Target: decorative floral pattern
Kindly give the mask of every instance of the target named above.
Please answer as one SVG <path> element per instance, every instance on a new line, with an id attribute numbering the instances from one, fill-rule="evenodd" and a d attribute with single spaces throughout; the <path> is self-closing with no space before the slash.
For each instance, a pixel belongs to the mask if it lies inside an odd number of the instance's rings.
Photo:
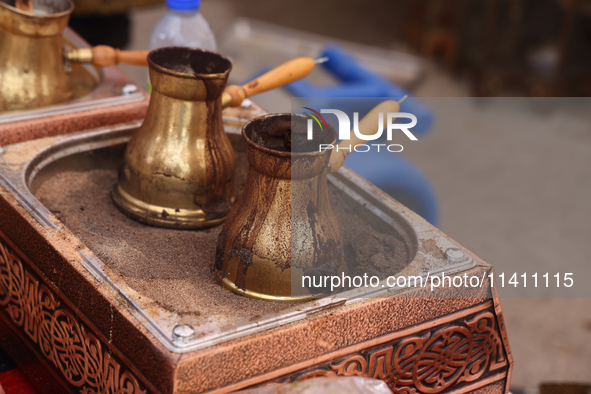
<path id="1" fill-rule="evenodd" d="M 495 371 L 507 366 L 507 360 L 503 349 L 503 345 L 495 326 L 496 319 L 492 312 L 484 311 L 472 318 L 462 322 L 442 327 L 436 327 L 430 332 L 393 341 L 369 352 L 364 351 L 329 362 L 311 371 L 291 374 L 286 381 L 296 381 L 319 376 L 359 376 L 375 378 L 383 380 L 390 386 L 394 393 L 405 394 L 414 394 L 418 393 L 433 394 L 440 393 L 452 386 L 465 382 L 473 382 L 481 378 L 484 374 Z M 277 380 L 285 382 L 286 376 Z"/>
<path id="2" fill-rule="evenodd" d="M 127 371 L 123 371 L 119 362 L 114 359 L 108 349 L 104 351 L 100 340 L 89 332 L 56 298 L 48 288 L 25 269 L 21 261 L 4 243 L 0 241 L 0 305 L 14 324 L 22 330 L 39 348 L 42 354 L 60 371 L 67 382 L 80 389 L 80 394 L 145 394 L 136 378 Z"/>
<path id="3" fill-rule="evenodd" d="M 382 379 L 391 387 L 394 393 L 405 394 L 436 394 L 463 383 L 470 383 L 505 367 L 508 363 L 496 324 L 495 314 L 486 310 L 470 317 L 445 326 L 436 327 L 421 334 L 394 340 L 369 350 L 365 350 L 277 379 L 282 382 L 296 381 L 318 376 L 361 376 Z M 120 363 L 114 359 L 108 349 L 104 351 L 102 342 L 76 320 L 75 316 L 64 307 L 49 289 L 26 270 L 16 255 L 0 240 L 0 306 L 15 325 L 21 329 L 39 348 L 41 352 L 62 374 L 67 382 L 78 388 L 81 394 L 145 394 L 136 378 L 127 371 L 123 371 Z"/>

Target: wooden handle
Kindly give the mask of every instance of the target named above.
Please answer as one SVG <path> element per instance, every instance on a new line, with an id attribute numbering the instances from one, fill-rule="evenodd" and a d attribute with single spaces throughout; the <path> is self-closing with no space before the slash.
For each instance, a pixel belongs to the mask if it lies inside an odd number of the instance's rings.
<path id="1" fill-rule="evenodd" d="M 388 100 L 379 104 L 370 111 L 358 124 L 358 129 L 361 134 L 366 135 L 371 135 L 375 134 L 379 126 L 379 113 L 384 113 L 384 127 L 387 121 L 387 113 L 395 112 L 399 112 L 400 105 L 396 101 Z M 333 149 L 330 158 L 331 173 L 336 172 L 342 166 L 347 154 L 352 151 L 347 148 L 366 143 L 367 141 L 361 139 L 355 134 L 354 130 L 351 130 L 351 139 L 341 141 L 338 146 L 338 149 Z"/>
<path id="2" fill-rule="evenodd" d="M 150 51 L 147 50 L 123 51 L 104 45 L 100 45 L 92 48 L 92 64 L 103 67 L 121 64 L 127 64 L 144 66 L 148 66 L 147 56 Z"/>
<path id="3" fill-rule="evenodd" d="M 101 45 L 91 48 L 78 48 L 65 53 L 65 55 L 69 61 L 73 62 L 90 63 L 97 66 L 103 67 L 121 64 L 127 64 L 144 66 L 148 66 L 147 57 L 149 50 L 123 51 L 111 47 L 109 46 Z"/>
<path id="4" fill-rule="evenodd" d="M 291 60 L 273 69 L 245 85 L 241 86 L 233 85 L 226 87 L 222 97 L 222 105 L 224 108 L 230 106 L 234 107 L 240 105 L 245 98 L 285 85 L 300 79 L 306 76 L 314 69 L 315 63 L 314 59 L 307 57 L 301 57 Z"/>
<path id="5" fill-rule="evenodd" d="M 18 9 L 29 12 L 33 12 L 34 11 L 33 8 L 32 0 L 16 0 L 15 6 Z"/>

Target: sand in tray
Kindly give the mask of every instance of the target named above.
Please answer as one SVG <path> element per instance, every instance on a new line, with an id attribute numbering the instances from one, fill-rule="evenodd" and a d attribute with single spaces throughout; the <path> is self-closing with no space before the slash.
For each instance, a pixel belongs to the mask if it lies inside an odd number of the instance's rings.
<path id="1" fill-rule="evenodd" d="M 87 171 L 62 171 L 46 180 L 36 191 L 36 197 L 116 274 L 115 282 L 122 280 L 142 297 L 146 297 L 165 310 L 181 315 L 226 317 L 230 318 L 259 316 L 303 307 L 302 303 L 281 303 L 250 299 L 233 293 L 223 288 L 216 279 L 211 269 L 214 260 L 216 243 L 221 226 L 198 231 L 176 230 L 154 227 L 137 222 L 123 215 L 112 203 L 110 193 L 117 181 L 117 171 L 106 169 L 96 169 Z M 407 248 L 399 236 L 392 229 L 382 232 L 359 216 L 360 207 L 348 201 L 330 186 L 329 193 L 332 205 L 341 223 L 347 265 L 353 273 L 373 275 L 394 275 L 408 264 Z M 248 165 L 244 152 L 238 152 L 236 159 L 236 189 L 239 195 L 243 189 Z"/>

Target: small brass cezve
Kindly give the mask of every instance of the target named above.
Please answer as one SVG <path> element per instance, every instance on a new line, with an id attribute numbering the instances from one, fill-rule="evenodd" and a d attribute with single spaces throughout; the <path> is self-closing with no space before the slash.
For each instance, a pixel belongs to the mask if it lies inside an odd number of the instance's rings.
<path id="1" fill-rule="evenodd" d="M 242 134 L 245 141 L 249 168 L 244 192 L 229 214 L 218 239 L 214 271 L 219 281 L 229 290 L 249 297 L 275 301 L 301 301 L 320 296 L 317 289 L 308 289 L 301 286 L 302 275 L 316 275 L 342 271 L 343 255 L 340 223 L 329 201 L 327 177 L 331 150 L 319 150 L 319 144 L 335 144 L 336 132 L 331 126 L 326 130 L 314 129 L 314 140 L 306 141 L 306 117 L 301 115 L 273 114 L 255 118 L 243 127 Z"/>

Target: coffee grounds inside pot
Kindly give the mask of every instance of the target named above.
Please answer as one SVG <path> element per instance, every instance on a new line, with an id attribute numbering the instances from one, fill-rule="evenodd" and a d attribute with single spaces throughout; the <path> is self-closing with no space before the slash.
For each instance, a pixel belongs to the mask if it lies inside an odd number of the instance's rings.
<path id="1" fill-rule="evenodd" d="M 151 52 L 148 56 L 149 61 L 163 68 L 174 72 L 193 75 L 222 74 L 230 70 L 232 66 L 231 62 L 223 56 L 217 53 L 182 47 L 169 47 L 157 49 Z"/>

